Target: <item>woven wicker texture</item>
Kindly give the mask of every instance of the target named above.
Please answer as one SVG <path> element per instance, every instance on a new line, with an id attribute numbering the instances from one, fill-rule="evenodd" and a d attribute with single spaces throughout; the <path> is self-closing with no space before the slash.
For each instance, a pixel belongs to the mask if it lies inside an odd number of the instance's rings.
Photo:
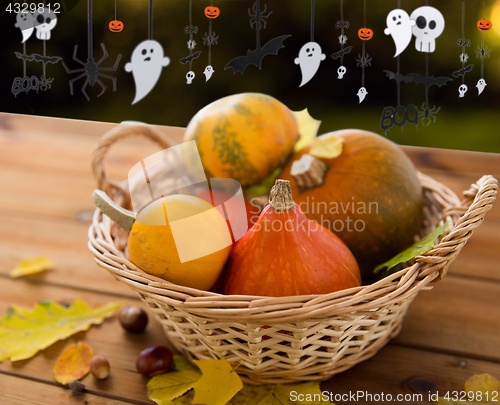
<path id="1" fill-rule="evenodd" d="M 223 357 L 236 366 L 244 381 L 251 384 L 281 383 L 325 379 L 371 357 L 392 338 L 398 334 L 408 307 L 419 291 L 432 288 L 431 283 L 436 282 L 446 275 L 448 268 L 472 234 L 473 230 L 480 225 L 496 197 L 498 182 L 493 176 L 484 176 L 467 190 L 462 201 L 447 187 L 419 172 L 419 178 L 424 191 L 424 210 L 420 236 L 424 236 L 445 220 L 452 223 L 442 240 L 429 252 L 412 260 L 405 268 L 373 284 L 324 295 L 283 297 L 278 298 L 251 296 L 228 296 L 175 285 L 143 272 L 128 260 L 125 248 L 127 235 L 117 230 L 111 220 L 96 209 L 89 231 L 89 245 L 98 265 L 107 270 L 118 280 L 130 286 L 151 308 L 169 340 L 176 348 L 190 359 L 207 359 Z M 105 155 L 114 142 L 128 136 L 143 135 L 157 143 L 163 149 L 173 144 L 154 127 L 138 126 L 119 126 L 103 136 L 94 153 L 91 167 L 98 181 L 98 186 L 126 208 L 130 203 L 126 184 L 108 181 L 104 167 Z"/>

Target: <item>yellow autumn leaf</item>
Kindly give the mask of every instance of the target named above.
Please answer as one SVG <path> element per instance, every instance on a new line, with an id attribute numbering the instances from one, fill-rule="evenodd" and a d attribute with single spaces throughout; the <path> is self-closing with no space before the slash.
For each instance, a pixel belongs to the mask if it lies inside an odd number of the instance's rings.
<path id="1" fill-rule="evenodd" d="M 317 158 L 332 159 L 338 157 L 342 153 L 343 149 L 344 139 L 336 135 L 330 134 L 329 136 L 317 138 L 311 146 L 307 154 Z"/>
<path id="2" fill-rule="evenodd" d="M 92 349 L 86 344 L 82 342 L 78 342 L 78 343 L 71 345 L 64 350 L 58 358 L 54 366 L 54 377 L 56 381 L 64 385 L 68 384 L 70 382 L 79 380 L 88 374 L 90 370 L 90 365 L 93 355 Z"/>
<path id="3" fill-rule="evenodd" d="M 8 359 L 15 361 L 27 359 L 35 355 L 38 351 L 46 348 L 59 340 L 65 339 L 75 333 L 87 330 L 93 324 L 101 324 L 104 319 L 113 315 L 120 307 L 122 303 L 111 303 L 104 306 L 91 308 L 83 300 L 76 300 L 67 308 L 51 301 L 38 302 L 33 309 L 27 309 L 15 306 L 9 308 L 5 317 L 0 319 L 0 361 Z"/>
<path id="4" fill-rule="evenodd" d="M 243 384 L 240 378 L 229 363 L 224 359 L 218 360 L 194 360 L 195 364 L 201 369 L 202 376 L 194 386 L 195 394 L 192 404 L 218 405 L 224 405 L 239 391 L 243 388 Z"/>
<path id="5" fill-rule="evenodd" d="M 500 381 L 488 373 L 483 373 L 485 374 L 475 375 L 471 377 L 465 382 L 464 387 L 467 392 L 475 392 L 475 398 L 478 399 L 478 394 L 480 391 L 482 398 L 481 400 L 486 402 L 491 401 L 496 402 L 500 402 Z"/>
<path id="6" fill-rule="evenodd" d="M 306 405 L 323 405 L 327 403 L 331 404 L 327 395 L 322 395 L 319 382 L 308 382 L 297 384 L 279 384 L 255 386 L 247 385 L 232 398 L 229 404 L 234 405 Z"/>
<path id="7" fill-rule="evenodd" d="M 172 404 L 172 400 L 174 400 L 193 388 L 197 381 L 201 378 L 202 374 L 194 367 L 182 356 L 178 355 L 174 355 L 174 361 L 175 371 L 154 376 L 148 381 L 147 388 L 147 395 L 149 399 L 159 405 L 163 405 Z"/>
<path id="8" fill-rule="evenodd" d="M 11 270 L 10 275 L 11 278 L 17 278 L 23 276 L 39 273 L 54 267 L 54 263 L 49 259 L 43 256 L 37 257 L 38 258 L 24 260 L 18 263 L 15 268 Z"/>
<path id="9" fill-rule="evenodd" d="M 486 373 L 478 375 L 474 375 L 467 380 L 464 385 L 465 390 L 467 393 L 467 401 L 455 401 L 451 399 L 447 399 L 440 397 L 437 401 L 433 401 L 434 405 L 488 405 L 488 404 L 500 402 L 500 382 L 489 374 Z"/>
<path id="10" fill-rule="evenodd" d="M 296 112 L 292 112 L 296 120 L 300 137 L 296 144 L 294 148 L 295 152 L 299 151 L 309 144 L 314 140 L 316 136 L 321 123 L 321 121 L 317 120 L 310 116 L 310 115 L 306 107 L 304 110 Z"/>

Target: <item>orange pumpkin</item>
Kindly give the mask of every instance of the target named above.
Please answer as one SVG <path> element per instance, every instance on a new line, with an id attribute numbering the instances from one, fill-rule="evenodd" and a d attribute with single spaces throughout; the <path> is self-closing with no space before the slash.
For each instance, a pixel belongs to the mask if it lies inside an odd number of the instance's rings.
<path id="1" fill-rule="evenodd" d="M 218 17 L 220 13 L 219 7 L 209 6 L 205 8 L 205 16 L 210 19 L 214 19 Z"/>
<path id="2" fill-rule="evenodd" d="M 477 28 L 481 31 L 489 31 L 492 27 L 492 23 L 490 20 L 482 19 L 484 20 L 479 20 L 477 23 Z"/>
<path id="3" fill-rule="evenodd" d="M 286 296 L 330 293 L 344 289 L 359 286 L 361 282 L 361 278 L 356 260 L 341 240 L 322 226 L 312 221 L 308 220 L 297 204 L 294 203 L 290 190 L 290 182 L 278 179 L 270 194 L 269 205 L 264 209 L 257 222 L 234 246 L 227 267 L 227 276 L 224 289 L 224 294 L 276 296 Z"/>
<path id="4" fill-rule="evenodd" d="M 123 30 L 124 26 L 124 25 L 122 21 L 114 20 L 112 21 L 110 21 L 109 26 L 110 31 L 115 32 L 120 32 Z"/>
<path id="5" fill-rule="evenodd" d="M 238 181 L 243 186 L 250 186 L 259 183 L 277 168 L 284 164 L 293 151 L 294 145 L 299 138 L 298 127 L 292 112 L 283 104 L 270 96 L 256 93 L 243 93 L 222 98 L 208 105 L 199 111 L 191 120 L 186 129 L 183 140 L 187 142 L 192 140 L 196 141 L 201 160 L 208 178 L 231 178 Z"/>
<path id="6" fill-rule="evenodd" d="M 357 258 L 363 276 L 366 280 L 372 277 L 374 267 L 386 261 L 412 244 L 420 227 L 423 202 L 422 191 L 414 165 L 396 144 L 378 135 L 360 130 L 344 130 L 323 135 L 317 138 L 315 142 L 294 155 L 279 177 L 290 180 L 295 200 L 310 219 L 317 221 L 339 236 Z M 322 157 L 318 158 L 326 170 L 315 177 L 295 173 L 291 174 L 292 163 L 317 148 L 318 143 L 332 141 L 343 141 L 343 149 L 340 155 L 334 158 Z M 305 185 L 299 190 L 299 184 Z"/>
<path id="7" fill-rule="evenodd" d="M 370 40 L 373 36 L 373 30 L 368 28 L 362 28 L 358 30 L 358 35 L 361 40 L 366 40 L 364 41 Z"/>

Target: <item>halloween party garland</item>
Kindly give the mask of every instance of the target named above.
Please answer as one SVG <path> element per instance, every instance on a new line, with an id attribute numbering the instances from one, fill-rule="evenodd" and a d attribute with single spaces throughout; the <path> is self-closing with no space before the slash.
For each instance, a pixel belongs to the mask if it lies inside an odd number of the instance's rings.
<path id="1" fill-rule="evenodd" d="M 445 29 L 445 19 L 441 12 L 425 0 L 425 5 L 418 7 L 410 14 L 401 8 L 401 0 L 397 0 L 397 8 L 387 14 L 384 34 L 393 40 L 395 47 L 396 70 L 383 70 L 388 79 L 396 82 L 396 105 L 383 108 L 380 125 L 385 133 L 396 125 L 402 129 L 408 122 L 418 127 L 419 123 L 427 126 L 435 122 L 440 108 L 432 104 L 429 98 L 430 88 L 435 87 L 441 88 L 454 79 L 449 77 L 429 75 L 429 57 L 437 49 L 437 40 Z M 82 66 L 71 70 L 60 56 L 46 56 L 46 42 L 51 39 L 51 32 L 57 24 L 57 11 L 44 3 L 28 5 L 27 1 L 23 0 L 22 7 L 17 10 L 15 27 L 20 29 L 22 34 L 22 52 L 15 52 L 16 58 L 23 60 L 23 76 L 14 78 L 11 91 L 16 98 L 21 93 L 45 91 L 49 90 L 54 79 L 47 77 L 47 64 L 56 64 L 60 61 L 68 74 L 76 74 L 69 82 L 70 94 L 74 96 L 74 83 L 81 80 L 81 93 L 90 101 L 88 89 L 97 83 L 101 90 L 98 97 L 107 92 L 106 80 L 111 81 L 116 92 L 116 77 L 110 76 L 110 72 L 116 72 L 122 55 L 118 55 L 114 65 L 109 67 L 100 67 L 109 57 L 105 44 L 101 43 L 102 57 L 96 61 L 93 52 L 93 19 L 92 12 L 93 0 L 87 0 L 88 30 L 86 58 L 78 59 L 78 45 L 75 45 L 72 60 Z M 136 92 L 132 104 L 139 102 L 151 92 L 159 80 L 164 67 L 169 66 L 170 58 L 164 55 L 163 47 L 153 39 L 153 0 L 149 0 L 149 38 L 136 46 L 124 69 L 133 75 Z M 250 18 L 250 27 L 255 29 L 257 47 L 248 50 L 246 55 L 236 57 L 226 64 L 225 70 L 232 68 L 234 73 L 243 73 L 250 64 L 261 69 L 263 59 L 269 55 L 277 55 L 279 50 L 284 47 L 283 42 L 292 35 L 281 35 L 270 40 L 261 47 L 261 31 L 266 28 L 267 21 L 273 11 L 267 11 L 267 5 L 261 6 L 260 0 L 256 0 L 248 11 Z M 301 76 L 300 88 L 308 83 L 316 74 L 325 56 L 314 35 L 315 11 L 315 0 L 310 0 L 311 11 L 310 22 L 310 40 L 302 46 L 294 62 L 300 68 Z M 356 64 L 361 70 L 361 85 L 357 93 L 359 104 L 364 101 L 368 93 L 365 81 L 365 69 L 371 66 L 372 58 L 366 50 L 367 42 L 373 38 L 373 30 L 367 27 L 366 0 L 363 0 L 363 25 L 358 31 L 358 36 L 361 41 L 361 50 L 356 59 Z M 467 64 L 469 57 L 467 50 L 471 45 L 471 40 L 465 37 L 465 0 L 462 0 L 461 35 L 455 45 L 462 49 L 459 56 L 461 68 L 453 72 L 452 76 L 461 80 L 458 91 L 459 98 L 464 98 L 468 90 L 466 83 L 466 74 L 472 72 L 474 64 Z M 331 54 L 331 58 L 341 63 L 336 72 L 338 79 L 343 79 L 347 72 L 343 58 L 354 49 L 353 45 L 347 46 L 348 39 L 346 32 L 351 24 L 344 17 L 344 0 L 340 0 L 340 18 L 335 24 L 335 28 L 341 30 L 338 39 L 341 49 Z M 485 43 L 485 37 L 492 27 L 492 22 L 486 19 L 485 4 L 483 0 L 482 8 L 483 18 L 476 22 L 481 36 L 481 45 L 474 51 L 481 62 L 481 72 L 476 87 L 480 96 L 487 86 L 484 72 L 485 60 L 490 57 L 491 51 Z M 220 14 L 219 8 L 215 7 L 212 0 L 203 12 L 208 21 L 208 30 L 202 37 L 204 45 L 208 47 L 208 62 L 203 72 L 206 83 L 213 76 L 212 55 L 212 45 L 217 45 L 219 36 L 213 31 L 212 23 Z M 200 57 L 201 51 L 194 51 L 197 44 L 193 36 L 198 33 L 198 27 L 193 24 L 193 1 L 189 0 L 189 24 L 184 29 L 184 33 L 189 35 L 187 45 L 190 54 L 180 60 L 181 64 L 188 64 L 187 84 L 191 84 L 194 78 L 193 61 Z M 413 40 L 416 51 L 425 55 L 425 72 L 401 74 L 400 57 Z M 420 109 L 413 104 L 403 105 L 401 99 L 401 83 L 424 86 L 424 100 Z M 43 54 L 26 54 L 27 43 L 36 30 L 36 39 L 43 41 Z M 117 14 L 117 0 L 114 0 L 114 20 L 109 22 L 109 30 L 115 34 L 125 29 Z M 42 62 L 42 71 L 40 77 L 28 74 L 28 62 Z"/>
<path id="2" fill-rule="evenodd" d="M 266 28 L 267 20 L 273 11 L 269 11 L 266 15 L 267 7 L 265 4 L 263 9 L 260 8 L 260 0 L 256 0 L 251 10 L 247 9 L 250 17 L 250 25 L 252 29 L 255 25 L 256 33 L 256 49 L 252 50 L 248 50 L 246 55 L 236 57 L 226 64 L 224 70 L 232 68 L 234 72 L 232 73 L 240 72 L 243 74 L 245 69 L 250 65 L 253 65 L 261 69 L 263 59 L 269 55 L 277 55 L 279 50 L 284 47 L 283 41 L 292 35 L 281 35 L 270 40 L 261 48 L 260 35 L 261 28 Z"/>
<path id="3" fill-rule="evenodd" d="M 23 60 L 23 77 L 18 77 L 14 78 L 11 90 L 15 97 L 22 92 L 27 94 L 31 91 L 35 91 L 38 95 L 38 90 L 45 91 L 50 89 L 54 78 L 47 78 L 46 69 L 46 64 L 56 64 L 63 59 L 58 56 L 46 56 L 46 41 L 51 40 L 51 32 L 57 24 L 57 17 L 58 11 L 43 3 L 35 4 L 31 4 L 28 8 L 28 4 L 25 0 L 16 15 L 16 20 L 15 27 L 20 29 L 23 37 L 22 41 L 23 49 L 23 53 L 15 52 L 16 58 Z M 28 56 L 26 52 L 26 43 L 30 38 L 35 30 L 36 32 L 36 39 L 43 41 L 43 55 L 34 53 Z M 42 62 L 42 74 L 39 79 L 36 75 L 27 76 L 27 62 Z M 35 8 L 30 7 L 35 5 Z"/>
<path id="4" fill-rule="evenodd" d="M 87 62 L 84 62 L 77 57 L 78 45 L 75 45 L 72 59 L 84 67 L 75 69 L 69 69 L 63 59 L 62 63 L 64 68 L 68 74 L 80 74 L 69 81 L 70 89 L 70 94 L 74 96 L 74 88 L 73 86 L 75 81 L 85 78 L 81 90 L 88 102 L 90 99 L 86 91 L 88 84 L 92 87 L 96 84 L 99 84 L 102 90 L 98 97 L 102 95 L 107 90 L 107 86 L 99 78 L 105 78 L 111 80 L 113 84 L 113 91 L 117 90 L 116 83 L 117 79 L 102 72 L 115 72 L 117 69 L 122 56 L 120 53 L 117 58 L 114 66 L 105 68 L 100 66 L 109 56 L 104 43 L 101 43 L 103 54 L 102 58 L 96 62 L 93 55 L 93 26 L 92 3 L 93 0 L 88 0 L 87 10 L 88 14 L 88 45 Z"/>

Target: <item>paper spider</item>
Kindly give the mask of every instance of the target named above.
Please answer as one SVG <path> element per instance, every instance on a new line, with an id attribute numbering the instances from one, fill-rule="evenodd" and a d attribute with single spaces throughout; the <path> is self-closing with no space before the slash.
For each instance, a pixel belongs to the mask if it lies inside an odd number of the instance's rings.
<path id="1" fill-rule="evenodd" d="M 271 14 L 272 12 L 271 10 L 267 15 L 263 14 L 267 11 L 267 5 L 264 5 L 264 8 L 261 12 L 258 6 L 257 2 L 253 5 L 252 10 L 255 14 L 251 14 L 250 9 L 248 9 L 249 16 L 251 17 L 250 22 L 251 27 L 252 29 L 257 22 L 258 22 L 259 26 L 258 25 L 259 31 L 262 27 L 266 29 L 267 20 Z"/>
<path id="2" fill-rule="evenodd" d="M 422 105 L 422 109 L 419 113 L 419 117 L 421 121 L 424 126 L 428 126 L 432 123 L 436 123 L 437 115 L 441 107 L 438 107 L 434 106 L 434 107 L 429 109 L 429 108 L 424 101 L 424 104 Z M 426 122 L 427 119 L 427 124 Z"/>
<path id="3" fill-rule="evenodd" d="M 365 56 L 358 55 L 358 57 L 356 60 L 358 68 L 359 67 L 371 67 L 372 57 L 369 56 L 369 54 L 365 54 L 367 55 Z"/>
<path id="4" fill-rule="evenodd" d="M 475 51 L 477 59 L 482 57 L 485 58 L 489 58 L 491 53 L 491 51 L 487 45 L 483 48 L 481 48 L 478 46 L 476 51 Z"/>
<path id="5" fill-rule="evenodd" d="M 202 36 L 204 46 L 205 45 L 217 45 L 218 43 L 219 36 L 214 32 L 213 31 L 211 36 L 207 33 L 205 33 L 203 37 Z"/>
<path id="6" fill-rule="evenodd" d="M 91 101 L 86 91 L 87 85 L 93 86 L 98 82 L 102 89 L 102 92 L 97 96 L 99 97 L 106 91 L 107 87 L 102 82 L 99 77 L 107 78 L 113 81 L 113 91 L 116 91 L 116 77 L 109 76 L 100 72 L 111 71 L 116 71 L 122 55 L 118 55 L 117 59 L 113 67 L 101 68 L 100 64 L 109 57 L 104 43 L 100 43 L 104 54 L 105 55 L 96 63 L 90 50 L 86 64 L 78 58 L 77 53 L 78 45 L 75 45 L 74 53 L 72 59 L 85 67 L 78 69 L 70 70 L 62 60 L 62 62 L 65 69 L 68 74 L 83 73 L 69 81 L 70 87 L 70 94 L 73 95 L 73 83 L 77 80 L 86 77 L 86 79 L 81 89 L 88 101 Z"/>

